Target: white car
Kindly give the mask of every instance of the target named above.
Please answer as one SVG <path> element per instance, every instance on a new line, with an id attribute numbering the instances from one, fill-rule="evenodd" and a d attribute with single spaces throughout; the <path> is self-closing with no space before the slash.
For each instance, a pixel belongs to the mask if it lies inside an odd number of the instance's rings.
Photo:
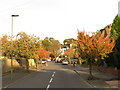
<path id="1" fill-rule="evenodd" d="M 42 64 L 46 64 L 47 60 L 46 59 L 42 59 Z"/>
<path id="2" fill-rule="evenodd" d="M 4 56 L 0 56 L 1 59 L 6 58 Z"/>
<path id="3" fill-rule="evenodd" d="M 63 66 L 64 65 L 68 65 L 69 62 L 67 60 L 63 60 L 65 61 L 62 61 Z"/>
<path id="4" fill-rule="evenodd" d="M 48 62 L 52 60 L 51 59 L 47 59 Z"/>

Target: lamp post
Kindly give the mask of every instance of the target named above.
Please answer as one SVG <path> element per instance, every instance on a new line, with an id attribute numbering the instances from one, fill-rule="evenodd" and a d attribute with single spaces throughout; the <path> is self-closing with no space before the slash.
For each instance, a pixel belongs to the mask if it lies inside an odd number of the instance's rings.
<path id="1" fill-rule="evenodd" d="M 12 40 L 13 36 L 13 19 L 14 17 L 18 17 L 20 15 L 11 15 L 12 19 L 11 22 L 12 20 L 11 25 L 11 79 L 12 81 L 13 68 L 13 38 Z"/>

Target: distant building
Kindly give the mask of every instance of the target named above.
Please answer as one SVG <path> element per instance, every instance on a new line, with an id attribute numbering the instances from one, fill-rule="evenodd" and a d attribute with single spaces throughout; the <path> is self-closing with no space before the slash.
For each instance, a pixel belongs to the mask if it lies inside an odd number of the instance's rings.
<path id="1" fill-rule="evenodd" d="M 61 55 L 64 55 L 64 52 L 68 50 L 70 48 L 71 48 L 75 49 L 77 40 L 72 40 L 72 42 L 68 42 L 67 44 L 67 42 L 63 45 L 62 46 L 60 50 L 61 51 Z"/>

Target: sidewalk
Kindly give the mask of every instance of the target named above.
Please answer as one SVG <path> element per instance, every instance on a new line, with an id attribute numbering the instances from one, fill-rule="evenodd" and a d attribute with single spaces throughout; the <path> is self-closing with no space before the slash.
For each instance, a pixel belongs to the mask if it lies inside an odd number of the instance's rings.
<path id="1" fill-rule="evenodd" d="M 120 90 L 120 80 L 115 80 L 117 77 L 118 79 L 118 77 L 110 75 L 106 73 L 99 71 L 95 69 L 92 69 L 92 72 L 93 76 L 98 77 L 96 78 L 101 78 L 97 80 L 87 80 L 89 75 L 89 68 L 81 66 L 82 65 L 77 65 L 74 70 L 77 74 L 85 80 L 91 85 L 95 88 L 119 88 Z"/>
<path id="2" fill-rule="evenodd" d="M 32 75 L 31 74 L 36 72 L 37 70 L 36 69 L 32 69 L 30 68 L 29 72 L 25 72 L 27 71 L 24 69 L 19 69 L 14 71 L 12 75 L 12 80 L 11 77 L 11 73 L 9 72 L 2 75 L 2 88 L 6 88 L 10 85 L 21 79 L 22 79 L 28 76 L 28 75 Z M 44 68 L 45 67 L 40 67 L 40 69 Z"/>
<path id="3" fill-rule="evenodd" d="M 15 71 L 14 71 L 12 75 L 12 80 L 11 77 L 11 73 L 9 72 L 7 73 L 2 76 L 2 87 L 5 88 L 6 88 L 11 84 L 17 81 L 17 80 L 21 80 L 19 79 L 23 78 L 28 75 L 34 72 L 35 71 L 30 70 L 30 72 L 29 73 L 22 69 L 20 69 Z"/>

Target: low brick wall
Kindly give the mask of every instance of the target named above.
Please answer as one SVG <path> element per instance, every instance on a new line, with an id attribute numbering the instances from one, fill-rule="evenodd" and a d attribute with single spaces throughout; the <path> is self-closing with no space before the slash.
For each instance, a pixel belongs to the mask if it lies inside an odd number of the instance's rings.
<path id="1" fill-rule="evenodd" d="M 120 77 L 119 73 L 120 71 L 120 70 L 115 69 L 117 68 L 112 68 L 99 66 L 92 66 L 92 68 L 96 69 L 103 72 L 116 76 L 119 76 Z"/>
<path id="2" fill-rule="evenodd" d="M 4 58 L 2 59 L 0 59 L 1 60 L 2 60 L 2 73 L 5 73 L 10 71 L 11 69 L 11 59 Z M 26 60 L 24 59 L 19 60 L 21 61 L 21 64 L 19 63 L 18 62 L 16 59 L 13 59 L 13 70 L 15 70 L 21 68 L 26 68 Z M 32 67 L 36 68 L 36 62 L 35 64 L 34 59 L 28 59 L 29 63 L 29 67 L 34 68 Z"/>
<path id="3" fill-rule="evenodd" d="M 120 73 L 119 75 L 120 70 L 118 70 L 115 68 L 105 67 L 92 65 L 92 68 L 95 69 L 100 70 L 98 71 L 104 72 L 108 74 L 120 77 Z M 81 65 L 85 67 L 89 67 L 89 65 Z"/>
<path id="4" fill-rule="evenodd" d="M 36 63 L 35 63 L 34 59 L 28 59 L 29 63 L 29 67 L 34 67 L 35 68 L 36 67 Z"/>
<path id="5" fill-rule="evenodd" d="M 3 59 L 2 60 L 2 73 L 5 73 L 10 71 L 11 69 L 11 59 L 5 59 L 7 58 Z M 13 69 L 17 69 L 21 67 L 20 66 L 18 62 L 14 59 L 13 60 Z"/>

